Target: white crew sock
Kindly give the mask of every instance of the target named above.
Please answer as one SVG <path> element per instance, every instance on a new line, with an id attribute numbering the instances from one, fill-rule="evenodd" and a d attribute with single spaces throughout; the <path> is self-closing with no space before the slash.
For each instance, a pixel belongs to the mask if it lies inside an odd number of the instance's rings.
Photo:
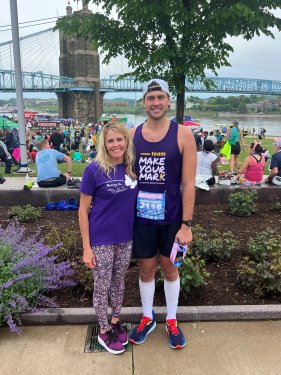
<path id="1" fill-rule="evenodd" d="M 166 320 L 171 319 L 176 319 L 176 315 L 178 303 L 180 287 L 180 280 L 178 276 L 178 279 L 172 282 L 168 281 L 164 278 L 164 288 L 166 300 L 167 308 L 167 316 Z"/>
<path id="2" fill-rule="evenodd" d="M 143 315 L 150 318 L 151 319 L 153 318 L 152 313 L 153 306 L 153 302 L 155 290 L 155 280 L 153 279 L 152 281 L 148 282 L 143 282 L 140 278 L 139 280 L 139 284 L 141 299 L 143 311 Z"/>

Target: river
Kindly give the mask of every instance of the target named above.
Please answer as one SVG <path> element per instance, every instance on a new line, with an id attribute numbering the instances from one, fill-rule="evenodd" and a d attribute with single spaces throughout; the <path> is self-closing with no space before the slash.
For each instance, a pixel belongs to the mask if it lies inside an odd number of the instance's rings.
<path id="1" fill-rule="evenodd" d="M 254 117 L 248 116 L 248 117 L 245 116 L 237 118 L 239 122 L 241 128 L 248 129 L 252 131 L 253 127 L 258 134 L 261 128 L 266 128 L 266 136 L 281 136 L 281 117 L 267 116 Z M 205 117 L 195 117 L 201 124 L 203 129 L 209 131 L 216 127 L 219 124 L 227 125 L 231 124 L 232 120 L 230 117 L 222 117 L 216 118 L 203 116 Z M 118 115 L 116 116 L 123 117 L 127 117 L 129 122 L 133 123 L 135 127 L 143 122 L 144 122 L 146 118 L 145 114 L 133 115 Z M 235 115 L 233 115 L 233 119 L 236 119 Z M 171 118 L 172 116 L 168 116 Z"/>

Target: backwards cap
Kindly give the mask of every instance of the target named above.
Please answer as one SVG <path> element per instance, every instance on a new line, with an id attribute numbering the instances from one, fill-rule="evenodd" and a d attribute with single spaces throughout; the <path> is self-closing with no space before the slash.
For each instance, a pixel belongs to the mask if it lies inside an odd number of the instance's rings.
<path id="1" fill-rule="evenodd" d="M 144 84 L 143 89 L 143 97 L 149 92 L 153 91 L 157 91 L 158 86 L 160 90 L 167 93 L 170 98 L 171 96 L 167 82 L 161 79 L 152 79 L 150 80 Z M 153 83 L 155 83 L 155 87 L 148 87 Z"/>
<path id="2" fill-rule="evenodd" d="M 274 144 L 279 148 L 281 148 L 281 139 L 279 138 L 275 138 L 274 141 L 275 141 Z"/>

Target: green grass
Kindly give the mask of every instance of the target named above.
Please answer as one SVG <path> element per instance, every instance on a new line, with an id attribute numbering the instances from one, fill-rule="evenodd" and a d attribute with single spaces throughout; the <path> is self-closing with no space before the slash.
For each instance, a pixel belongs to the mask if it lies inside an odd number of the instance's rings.
<path id="1" fill-rule="evenodd" d="M 81 177 L 83 174 L 84 170 L 88 164 L 89 163 L 72 163 L 72 176 L 75 177 Z M 5 165 L 1 165 L 3 166 L 0 166 L 0 176 L 16 177 L 20 176 L 19 175 L 15 173 L 7 174 L 4 173 L 5 169 Z M 34 172 L 29 174 L 29 176 L 33 177 L 37 176 L 37 170 L 36 165 L 37 164 L 33 163 L 28 165 Z M 63 162 L 62 164 L 58 164 L 58 168 L 61 172 L 63 175 L 66 171 L 66 163 Z M 88 158 L 86 154 L 82 158 L 86 160 Z M 12 165 L 12 171 L 16 169 L 16 166 Z M 71 157 L 74 151 L 70 151 L 70 155 Z"/>
<path id="2" fill-rule="evenodd" d="M 239 156 L 239 165 L 241 166 L 248 155 L 249 145 L 256 139 L 250 136 L 248 136 L 244 138 L 245 140 L 246 150 L 245 152 L 241 146 L 241 152 Z M 271 157 L 274 152 L 275 152 L 273 142 L 274 142 L 272 138 L 268 138 L 261 140 L 262 142 L 262 146 L 263 148 L 268 150 Z M 219 167 L 218 165 L 219 170 L 226 170 L 226 171 L 230 169 L 230 165 L 220 165 Z M 270 164 L 270 159 L 266 164 L 264 170 L 264 174 L 269 174 L 268 168 Z"/>
<path id="3" fill-rule="evenodd" d="M 72 177 L 82 177 L 84 170 L 89 163 L 72 163 Z M 242 148 L 239 158 L 240 166 L 248 155 L 248 149 L 250 144 L 254 141 L 254 137 L 245 137 L 246 153 Z M 268 149 L 271 157 L 274 151 L 273 139 L 267 138 L 262 141 L 262 147 Z M 0 176 L 5 176 L 14 177 L 19 175 L 13 173 L 9 175 L 4 175 L 5 165 L 0 166 Z M 29 164 L 29 167 L 35 171 L 29 174 L 31 176 L 36 176 L 37 174 L 36 164 Z M 62 163 L 57 165 L 62 174 L 66 172 L 66 164 Z M 220 170 L 229 170 L 229 165 L 218 166 Z M 265 167 L 265 174 L 269 174 L 268 169 L 269 161 Z M 12 170 L 14 170 L 16 166 L 12 166 Z M 84 159 L 87 159 L 87 156 L 85 154 Z M 72 157 L 73 150 L 70 155 Z"/>

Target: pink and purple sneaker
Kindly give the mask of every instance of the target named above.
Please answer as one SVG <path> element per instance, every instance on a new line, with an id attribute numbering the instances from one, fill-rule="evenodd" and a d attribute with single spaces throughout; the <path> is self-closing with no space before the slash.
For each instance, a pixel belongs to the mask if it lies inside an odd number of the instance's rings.
<path id="1" fill-rule="evenodd" d="M 126 350 L 125 349 L 122 343 L 117 339 L 113 333 L 113 332 L 111 329 L 102 334 L 99 331 L 98 337 L 98 341 L 102 347 L 103 346 L 109 353 L 114 354 L 120 354 L 124 352 Z"/>

